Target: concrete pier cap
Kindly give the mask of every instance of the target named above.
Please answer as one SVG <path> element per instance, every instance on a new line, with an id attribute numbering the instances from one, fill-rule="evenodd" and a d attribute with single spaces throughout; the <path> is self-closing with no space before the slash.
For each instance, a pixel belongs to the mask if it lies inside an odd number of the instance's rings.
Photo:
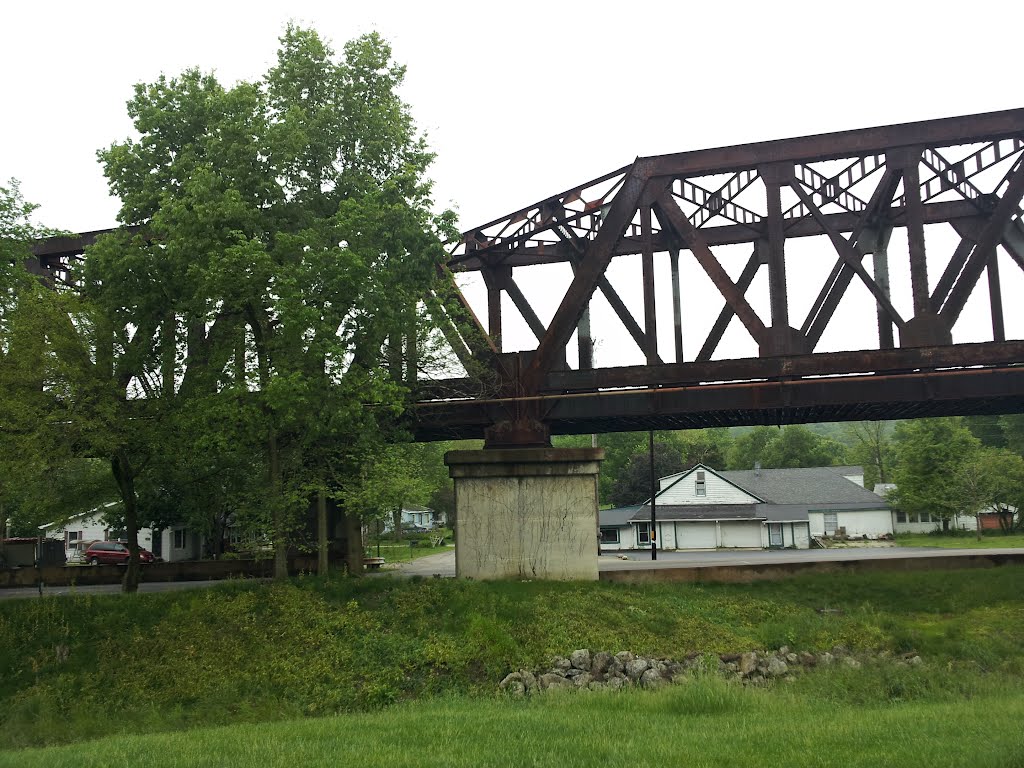
<path id="1" fill-rule="evenodd" d="M 598 580 L 598 472 L 605 450 L 598 448 L 568 448 L 532 447 L 450 451 L 444 457 L 454 482 L 457 529 L 456 574 L 460 578 L 492 579 Z"/>

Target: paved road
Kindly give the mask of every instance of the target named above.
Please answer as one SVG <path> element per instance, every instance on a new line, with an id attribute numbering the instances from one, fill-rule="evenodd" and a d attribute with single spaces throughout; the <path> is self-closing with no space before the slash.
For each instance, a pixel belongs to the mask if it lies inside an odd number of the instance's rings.
<path id="1" fill-rule="evenodd" d="M 650 551 L 615 553 L 604 553 L 599 559 L 599 571 L 637 570 L 735 565 L 757 565 L 800 562 L 823 562 L 907 558 L 924 558 L 938 556 L 964 556 L 992 554 L 1020 553 L 1022 549 L 952 549 L 933 547 L 865 547 L 821 550 L 730 550 L 659 552 L 657 561 L 651 561 Z M 400 564 L 394 568 L 383 572 L 404 575 L 455 577 L 455 553 L 451 551 Z M 629 559 L 619 559 L 618 554 L 623 555 Z"/>
<path id="2" fill-rule="evenodd" d="M 400 564 L 391 569 L 382 570 L 382 573 L 398 574 L 404 576 L 413 576 L 432 577 L 436 575 L 443 577 L 455 577 L 455 549 L 451 549 L 434 555 L 430 555 Z"/>
<path id="3" fill-rule="evenodd" d="M 1019 554 L 1023 551 L 1018 548 L 978 548 L 954 549 L 935 547 L 848 547 L 823 550 L 819 549 L 797 550 L 726 550 L 702 551 L 659 552 L 657 561 L 652 562 L 650 552 L 627 552 L 628 560 L 622 560 L 610 553 L 603 554 L 599 560 L 599 570 L 638 570 L 664 568 L 792 563 L 849 561 L 946 556 L 956 557 L 1014 553 Z"/>

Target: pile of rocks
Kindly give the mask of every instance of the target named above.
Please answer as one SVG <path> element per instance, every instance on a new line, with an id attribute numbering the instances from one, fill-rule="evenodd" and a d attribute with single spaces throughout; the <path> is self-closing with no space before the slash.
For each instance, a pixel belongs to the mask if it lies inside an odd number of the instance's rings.
<path id="1" fill-rule="evenodd" d="M 681 681 L 697 673 L 716 673 L 749 685 L 762 685 L 775 680 L 788 680 L 804 669 L 841 663 L 852 668 L 860 668 L 861 662 L 842 645 L 821 653 L 802 652 L 795 653 L 785 646 L 774 651 L 754 651 L 738 654 L 706 655 L 694 652 L 681 660 L 639 657 L 628 651 L 612 654 L 604 651 L 592 652 L 587 649 L 574 650 L 568 658 L 556 657 L 550 667 L 537 670 L 520 669 L 509 674 L 499 683 L 499 690 L 515 696 L 523 696 L 551 689 L 618 689 L 635 686 L 653 688 Z M 895 661 L 914 666 L 923 663 L 917 654 L 907 654 Z"/>

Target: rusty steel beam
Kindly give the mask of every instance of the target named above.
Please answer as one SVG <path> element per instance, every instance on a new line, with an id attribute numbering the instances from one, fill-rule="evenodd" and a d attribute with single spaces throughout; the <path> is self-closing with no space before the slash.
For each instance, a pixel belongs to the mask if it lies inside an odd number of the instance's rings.
<path id="1" fill-rule="evenodd" d="M 932 416 L 1016 413 L 1024 412 L 1024 367 L 943 370 L 879 375 L 740 382 L 531 397 L 535 407 L 544 407 L 552 435 L 649 429 L 684 429 L 724 426 L 913 418 Z M 488 423 L 491 401 L 423 402 L 416 406 L 413 429 L 419 440 L 479 437 Z"/>
<path id="2" fill-rule="evenodd" d="M 1006 341 L 1002 301 L 1002 294 L 998 268 L 998 262 L 994 250 L 990 255 L 987 267 L 987 272 L 989 287 L 990 310 L 993 329 L 993 339 L 998 342 Z"/>
<path id="3" fill-rule="evenodd" d="M 652 215 L 650 206 L 642 206 L 640 210 L 642 234 L 644 245 L 642 257 L 642 275 L 645 317 L 645 325 L 644 332 L 646 339 L 646 344 L 643 350 L 649 365 L 660 361 L 657 346 L 656 302 L 654 264 L 654 251 L 651 244 L 652 234 Z"/>
<path id="4" fill-rule="evenodd" d="M 549 375 L 542 392 L 578 392 L 637 387 L 687 385 L 703 382 L 826 376 L 930 370 L 934 369 L 1024 364 L 1024 341 L 1006 341 L 898 349 L 851 351 L 666 364 L 658 366 L 629 366 L 581 371 L 558 371 Z"/>
<path id="5" fill-rule="evenodd" d="M 1019 137 L 1024 129 L 1024 108 L 1003 111 L 823 134 L 687 152 L 653 158 L 652 176 L 692 176 L 731 173 L 769 162 L 816 162 L 884 153 L 891 149 L 924 145 L 938 147 Z"/>
<path id="6" fill-rule="evenodd" d="M 560 243 L 553 246 L 526 247 L 512 252 L 492 251 L 490 255 L 505 265 L 517 267 L 570 262 L 576 254 L 568 244 Z M 978 216 L 978 209 L 970 202 L 961 200 L 932 203 L 924 206 L 924 224 L 939 224 Z M 761 235 L 742 225 L 725 225 L 700 229 L 701 235 L 710 247 L 754 243 Z M 820 236 L 826 234 L 811 216 L 799 219 L 787 221 L 785 233 L 787 238 Z M 858 224 L 862 215 L 843 212 L 825 214 L 831 227 L 841 232 L 851 232 Z M 642 253 L 643 247 L 640 238 L 622 237 L 616 247 L 614 256 L 635 255 Z M 680 245 L 674 236 L 659 232 L 652 235 L 652 242 L 655 252 L 667 251 Z M 879 216 L 888 219 L 895 227 L 905 226 L 905 208 L 893 207 L 879 212 Z M 459 271 L 477 271 L 484 267 L 480 259 L 466 259 L 456 266 Z"/>

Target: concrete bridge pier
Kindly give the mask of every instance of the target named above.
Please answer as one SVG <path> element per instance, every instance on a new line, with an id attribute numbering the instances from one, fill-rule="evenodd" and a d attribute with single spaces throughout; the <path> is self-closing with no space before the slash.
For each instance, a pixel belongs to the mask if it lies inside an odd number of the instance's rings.
<path id="1" fill-rule="evenodd" d="M 456 576 L 465 578 L 490 579 L 598 580 L 598 471 L 605 452 L 599 448 L 570 448 L 532 447 L 450 451 L 444 458 L 454 482 L 457 527 Z"/>

